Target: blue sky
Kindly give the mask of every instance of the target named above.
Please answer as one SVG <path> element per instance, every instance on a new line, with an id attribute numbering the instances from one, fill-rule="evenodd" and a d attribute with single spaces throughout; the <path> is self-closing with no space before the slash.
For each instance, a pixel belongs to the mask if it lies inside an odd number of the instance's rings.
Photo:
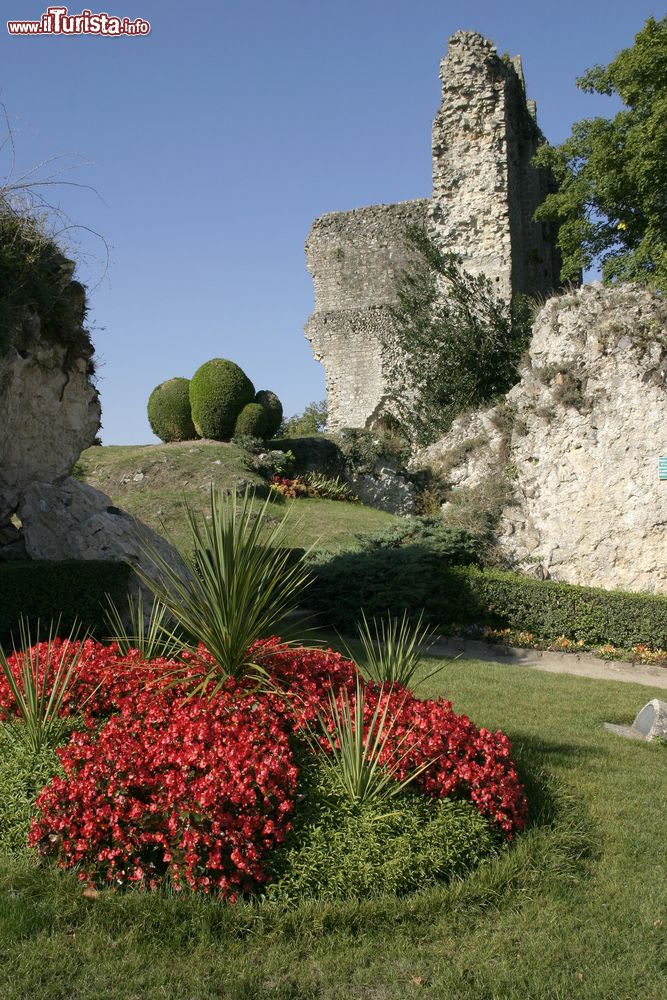
<path id="1" fill-rule="evenodd" d="M 662 6 L 639 0 L 563 0 L 559 3 L 413 0 L 342 0 L 332 4 L 289 0 L 223 0 L 183 5 L 145 0 L 89 0 L 88 9 L 151 21 L 148 37 L 117 39 L 85 36 L 21 38 L 0 34 L 0 94 L 14 130 L 17 174 L 56 155 L 64 158 L 42 167 L 43 177 L 81 159 L 89 162 L 61 175 L 95 190 L 70 186 L 49 189 L 50 200 L 84 229 L 68 231 L 82 257 L 78 274 L 89 285 L 93 338 L 99 355 L 104 444 L 147 443 L 154 440 L 146 419 L 146 399 L 155 385 L 172 376 L 189 376 L 210 357 L 229 357 L 241 365 L 257 387 L 276 390 L 289 414 L 324 396 L 324 375 L 302 333 L 314 299 L 302 247 L 312 220 L 324 212 L 430 195 L 430 128 L 439 100 L 438 66 L 450 35 L 461 28 L 478 30 L 494 41 L 501 53 L 522 54 L 529 96 L 537 100 L 539 124 L 552 143 L 565 139 L 574 120 L 612 111 L 611 100 L 578 92 L 574 79 L 594 63 L 605 63 L 628 44 L 649 16 L 662 17 Z M 2 18 L 39 18 L 48 4 L 5 0 Z M 86 230 L 101 233 L 109 247 L 109 266 L 104 270 L 105 247 Z M 0 159 L 2 177 L 11 165 L 6 145 Z"/>

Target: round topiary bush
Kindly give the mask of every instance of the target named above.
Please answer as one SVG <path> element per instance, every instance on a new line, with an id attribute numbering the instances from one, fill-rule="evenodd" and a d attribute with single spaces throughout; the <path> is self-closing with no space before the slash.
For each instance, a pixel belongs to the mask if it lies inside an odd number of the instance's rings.
<path id="1" fill-rule="evenodd" d="M 204 363 L 195 373 L 190 383 L 189 395 L 194 426 L 198 434 L 202 437 L 225 441 L 230 439 L 234 433 L 236 420 L 242 409 L 253 400 L 255 393 L 254 386 L 239 366 L 229 360 L 217 358 Z"/>
<path id="2" fill-rule="evenodd" d="M 283 408 L 279 399 L 276 394 L 269 390 L 259 390 L 256 395 L 254 402 L 260 404 L 267 413 L 268 423 L 266 434 L 267 438 L 273 437 L 277 432 L 281 425 L 283 417 Z"/>
<path id="3" fill-rule="evenodd" d="M 149 397 L 147 408 L 148 419 L 152 430 L 163 442 L 189 440 L 198 437 L 192 419 L 189 394 L 190 381 L 186 378 L 178 377 L 167 380 L 156 387 Z"/>
<path id="4" fill-rule="evenodd" d="M 246 405 L 241 411 L 236 420 L 234 435 L 235 437 L 248 436 L 255 438 L 264 438 L 268 437 L 269 416 L 265 408 L 258 403 L 253 402 Z"/>

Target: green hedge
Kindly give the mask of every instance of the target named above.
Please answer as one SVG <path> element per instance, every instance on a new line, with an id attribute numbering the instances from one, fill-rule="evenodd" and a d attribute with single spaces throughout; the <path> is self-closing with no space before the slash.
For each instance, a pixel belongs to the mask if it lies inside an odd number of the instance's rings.
<path id="1" fill-rule="evenodd" d="M 594 645 L 608 643 L 625 649 L 640 643 L 656 648 L 667 648 L 667 598 L 653 595 L 613 591 L 538 580 L 511 572 L 452 565 L 436 553 L 415 545 L 396 549 L 385 548 L 374 551 L 344 553 L 314 567 L 317 580 L 306 596 L 308 604 L 318 611 L 321 623 L 350 628 L 359 617 L 362 608 L 367 615 L 423 611 L 433 625 L 450 632 L 457 627 L 484 625 L 532 632 L 537 639 L 549 640 L 562 636 Z"/>
<path id="2" fill-rule="evenodd" d="M 441 579 L 443 607 L 465 609 L 465 595 L 473 592 L 478 607 L 483 610 L 484 624 L 530 631 L 539 639 L 551 639 L 562 636 L 594 645 L 608 643 L 625 648 L 638 644 L 667 649 L 667 598 L 656 595 L 607 590 L 540 580 L 503 571 L 452 567 L 443 571 Z M 451 622 L 457 620 L 454 613 L 447 616 Z"/>
<path id="3" fill-rule="evenodd" d="M 76 620 L 84 628 L 103 633 L 104 623 L 101 602 L 105 602 L 105 594 L 109 593 L 117 604 L 124 604 L 130 570 L 129 566 L 123 563 L 104 561 L 22 561 L 0 564 L 0 645 L 9 646 L 12 629 L 16 635 L 20 615 L 26 616 L 34 629 L 38 618 L 46 630 L 51 620 L 61 619 L 60 634 L 67 634 Z"/>

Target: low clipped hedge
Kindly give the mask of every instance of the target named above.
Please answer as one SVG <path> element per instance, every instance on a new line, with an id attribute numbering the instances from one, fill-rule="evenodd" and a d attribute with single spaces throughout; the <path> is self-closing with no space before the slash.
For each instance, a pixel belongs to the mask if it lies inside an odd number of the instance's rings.
<path id="1" fill-rule="evenodd" d="M 431 624 L 450 633 L 467 626 L 485 625 L 531 632 L 538 639 L 551 640 L 560 636 L 594 645 L 609 643 L 624 649 L 641 643 L 654 648 L 667 648 L 667 598 L 648 594 L 620 592 L 539 580 L 511 572 L 452 564 L 435 551 L 416 546 L 344 553 L 314 567 L 315 582 L 308 592 L 307 601 L 318 613 L 322 623 L 350 628 L 359 617 L 362 608 L 367 616 L 423 612 Z"/>
<path id="2" fill-rule="evenodd" d="M 128 586 L 130 567 L 124 563 L 105 561 L 18 561 L 0 564 L 0 643 L 6 648 L 10 643 L 12 630 L 18 639 L 17 626 L 21 615 L 28 619 L 33 633 L 39 619 L 44 634 L 50 622 L 60 618 L 60 634 L 67 634 L 76 622 L 83 628 L 99 634 L 104 632 L 103 606 L 107 592 L 118 605 L 124 604 Z"/>
<path id="3" fill-rule="evenodd" d="M 467 610 L 471 605 L 466 596 L 472 592 L 475 596 L 473 607 L 483 612 L 484 620 L 480 623 L 530 631 L 539 639 L 551 639 L 561 636 L 594 645 L 608 643 L 625 648 L 640 644 L 663 648 L 667 647 L 667 598 L 656 595 L 608 590 L 535 579 L 509 572 L 471 567 L 451 567 L 441 573 L 441 598 L 444 606 L 454 609 Z M 455 622 L 456 615 L 450 612 L 446 618 Z M 470 616 L 458 620 L 471 624 Z"/>

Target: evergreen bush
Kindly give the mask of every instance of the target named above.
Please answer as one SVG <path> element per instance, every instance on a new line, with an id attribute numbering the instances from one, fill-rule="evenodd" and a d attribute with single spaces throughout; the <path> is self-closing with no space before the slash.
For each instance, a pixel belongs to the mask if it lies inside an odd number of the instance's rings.
<path id="1" fill-rule="evenodd" d="M 267 415 L 267 425 L 266 438 L 272 438 L 277 433 L 282 423 L 283 417 L 283 407 L 277 395 L 269 390 L 261 390 L 256 393 L 254 402 L 260 404 L 264 409 Z"/>
<path id="2" fill-rule="evenodd" d="M 29 854 L 28 837 L 31 822 L 35 814 L 35 802 L 42 788 L 52 777 L 62 771 L 55 750 L 47 746 L 37 753 L 31 750 L 20 740 L 12 739 L 5 730 L 4 725 L 0 725 L 0 814 L 0 856 Z"/>
<path id="3" fill-rule="evenodd" d="M 301 804 L 294 817 L 294 827 L 285 844 L 268 861 L 274 880 L 266 889 L 268 899 L 293 902 L 306 898 L 322 900 L 365 898 L 389 893 L 398 895 L 442 881 L 461 876 L 495 851 L 494 837 L 488 824 L 469 802 L 436 799 L 409 792 L 393 799 L 389 808 L 384 801 L 370 803 L 360 807 L 351 805 L 317 757 L 311 757 L 301 765 L 298 792 Z"/>
<path id="4" fill-rule="evenodd" d="M 106 628 L 103 606 L 107 593 L 119 605 L 125 603 L 130 569 L 126 563 L 106 561 L 35 561 L 28 560 L 0 564 L 0 644 L 8 646 L 13 631 L 17 637 L 19 619 L 21 614 L 32 628 L 40 621 L 43 627 L 60 619 L 60 634 L 67 634 L 77 622 L 84 629 L 103 635 Z"/>
<path id="5" fill-rule="evenodd" d="M 428 546 L 414 544 L 405 546 L 372 548 L 358 552 L 345 552 L 314 566 L 315 581 L 309 592 L 308 604 L 319 612 L 322 622 L 350 628 L 359 618 L 362 608 L 367 617 L 407 612 L 415 617 L 423 611 L 426 622 L 448 633 L 471 625 L 530 632 L 537 640 L 552 640 L 560 636 L 592 646 L 608 643 L 626 650 L 641 644 L 654 648 L 667 648 L 667 598 L 656 595 L 615 591 L 540 580 L 508 571 L 456 564 L 452 558 Z"/>
<path id="6" fill-rule="evenodd" d="M 229 360 L 217 358 L 204 363 L 195 373 L 190 383 L 190 400 L 193 422 L 198 435 L 215 440 L 228 440 L 233 436 L 237 417 L 242 409 L 253 400 L 255 393 L 254 386 L 239 366 Z"/>
<path id="7" fill-rule="evenodd" d="M 269 436 L 268 432 L 269 426 L 269 416 L 267 411 L 260 403 L 252 402 L 243 407 L 236 420 L 234 434 L 235 439 L 247 437 L 264 439 Z"/>
<path id="8" fill-rule="evenodd" d="M 192 419 L 189 394 L 190 380 L 180 377 L 176 377 L 163 382 L 153 390 L 148 400 L 147 411 L 149 423 L 154 434 L 164 442 L 190 440 L 198 437 Z"/>

